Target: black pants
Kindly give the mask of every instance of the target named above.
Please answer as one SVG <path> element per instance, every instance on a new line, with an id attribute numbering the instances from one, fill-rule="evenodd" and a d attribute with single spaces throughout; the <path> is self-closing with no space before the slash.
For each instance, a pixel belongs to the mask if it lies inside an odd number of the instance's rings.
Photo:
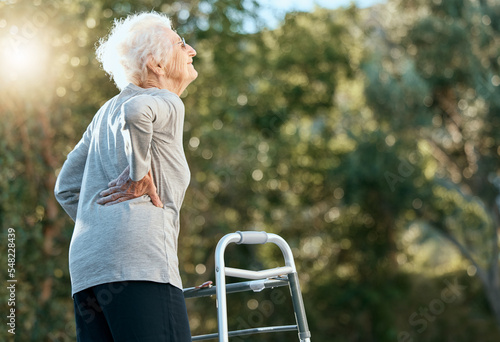
<path id="1" fill-rule="evenodd" d="M 144 281 L 130 281 L 103 284 L 79 292 L 74 295 L 74 301 L 77 337 L 77 342 L 127 342 L 131 341 L 150 342 L 192 342 L 183 291 L 169 284 Z"/>

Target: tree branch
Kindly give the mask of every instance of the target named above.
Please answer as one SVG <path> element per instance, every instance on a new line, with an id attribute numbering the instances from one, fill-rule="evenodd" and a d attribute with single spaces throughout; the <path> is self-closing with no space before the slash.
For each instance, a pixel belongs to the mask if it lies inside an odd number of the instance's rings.
<path id="1" fill-rule="evenodd" d="M 490 261 L 489 270 L 489 275 L 491 279 L 492 283 L 496 288 L 500 288 L 499 275 L 498 254 L 499 254 L 498 231 L 500 224 L 500 212 L 499 208 L 500 202 L 500 196 L 497 196 L 496 200 L 493 206 L 492 221 L 493 219 L 492 245 L 493 243 L 492 253 Z"/>
<path id="2" fill-rule="evenodd" d="M 479 264 L 476 261 L 470 252 L 466 247 L 462 244 L 452 235 L 448 232 L 443 230 L 438 230 L 441 234 L 453 244 L 460 251 L 462 255 L 472 263 L 476 268 L 478 276 L 479 276 L 485 285 L 489 286 L 489 278 L 485 270 L 483 270 Z"/>

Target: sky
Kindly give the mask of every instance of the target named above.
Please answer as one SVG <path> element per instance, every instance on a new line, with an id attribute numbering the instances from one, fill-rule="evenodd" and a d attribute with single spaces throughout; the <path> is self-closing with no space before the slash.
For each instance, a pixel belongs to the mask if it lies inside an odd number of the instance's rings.
<path id="1" fill-rule="evenodd" d="M 363 8 L 371 6 L 378 3 L 383 3 L 388 0 L 258 0 L 262 8 L 260 12 L 261 17 L 264 18 L 267 24 L 268 28 L 273 29 L 277 27 L 280 20 L 284 18 L 286 12 L 295 11 L 310 11 L 314 10 L 315 6 L 331 9 L 342 7 L 348 7 L 352 2 L 359 8 Z M 245 29 L 252 32 L 253 30 L 250 26 Z"/>
<path id="2" fill-rule="evenodd" d="M 264 6 L 274 8 L 280 10 L 292 11 L 291 10 L 309 11 L 313 9 L 315 4 L 321 7 L 333 9 L 336 8 L 349 6 L 353 1 L 356 5 L 356 6 L 361 8 L 368 7 L 374 4 L 379 3 L 386 2 L 386 0 L 320 0 L 260 0 L 259 2 Z"/>

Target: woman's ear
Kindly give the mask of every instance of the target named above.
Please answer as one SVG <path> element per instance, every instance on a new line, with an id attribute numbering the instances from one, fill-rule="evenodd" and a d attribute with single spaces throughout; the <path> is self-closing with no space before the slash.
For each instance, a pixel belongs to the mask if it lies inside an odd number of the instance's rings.
<path id="1" fill-rule="evenodd" d="M 158 63 L 151 58 L 150 58 L 147 63 L 147 66 L 149 70 L 150 70 L 157 75 L 163 75 L 165 74 L 165 70 L 164 69 L 161 65 L 162 64 Z"/>

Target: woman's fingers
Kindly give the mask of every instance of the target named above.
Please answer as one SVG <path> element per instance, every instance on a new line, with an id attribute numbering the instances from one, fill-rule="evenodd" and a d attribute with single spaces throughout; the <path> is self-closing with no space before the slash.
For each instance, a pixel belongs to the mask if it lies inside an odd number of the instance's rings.
<path id="1" fill-rule="evenodd" d="M 102 197 L 97 200 L 97 204 L 103 205 L 111 201 L 112 201 L 112 200 L 111 196 L 106 196 L 108 197 Z"/>
<path id="2" fill-rule="evenodd" d="M 104 197 L 118 192 L 121 190 L 121 187 L 117 186 L 112 186 L 114 187 L 109 187 L 108 189 L 104 190 L 100 193 L 100 196 Z"/>
<path id="3" fill-rule="evenodd" d="M 163 204 L 160 199 L 157 193 L 155 192 L 151 193 L 153 194 L 149 194 L 149 195 L 151 199 L 153 204 L 158 207 L 163 208 Z"/>
<path id="4" fill-rule="evenodd" d="M 116 200 L 117 197 L 115 195 L 111 194 L 109 195 L 103 196 L 99 199 L 97 201 L 98 204 L 103 205 Z"/>
<path id="5" fill-rule="evenodd" d="M 163 208 L 163 204 L 160 199 L 158 193 L 157 195 L 157 191 L 152 174 L 152 170 L 150 169 L 148 173 L 149 179 L 148 177 L 149 186 L 151 187 L 151 191 L 147 194 L 149 195 L 151 199 L 153 204 L 158 207 Z"/>
<path id="6" fill-rule="evenodd" d="M 131 198 L 123 197 L 121 197 L 113 201 L 105 203 L 105 204 L 103 205 L 108 206 L 115 204 L 120 203 L 129 199 Z"/>
<path id="7" fill-rule="evenodd" d="M 135 198 L 134 197 L 127 193 L 115 193 L 108 195 L 101 198 L 97 200 L 97 203 L 103 205 L 109 205 L 118 203 L 131 199 Z"/>

